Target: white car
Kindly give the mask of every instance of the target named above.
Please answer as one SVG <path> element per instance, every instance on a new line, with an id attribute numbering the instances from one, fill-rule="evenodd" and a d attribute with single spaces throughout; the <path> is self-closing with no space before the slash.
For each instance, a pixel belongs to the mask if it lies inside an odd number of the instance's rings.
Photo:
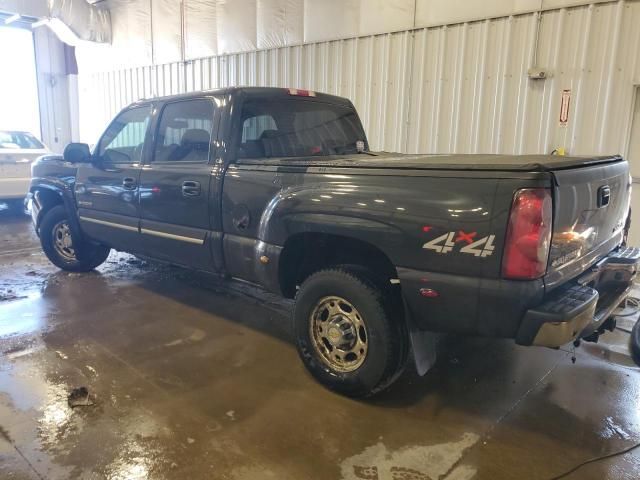
<path id="1" fill-rule="evenodd" d="M 0 203 L 6 203 L 17 209 L 21 209 L 28 192 L 31 178 L 31 163 L 39 157 L 51 153 L 38 139 L 28 132 L 0 130 Z"/>

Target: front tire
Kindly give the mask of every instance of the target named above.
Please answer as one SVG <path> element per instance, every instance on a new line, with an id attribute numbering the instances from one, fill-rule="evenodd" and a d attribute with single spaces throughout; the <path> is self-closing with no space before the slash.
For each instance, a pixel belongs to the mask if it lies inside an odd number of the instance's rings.
<path id="1" fill-rule="evenodd" d="M 102 245 L 95 244 L 79 238 L 75 235 L 70 226 L 67 212 L 62 204 L 54 207 L 45 214 L 40 225 L 40 236 L 41 244 L 45 254 L 52 263 L 63 270 L 74 272 L 86 272 L 94 269 L 105 261 L 110 252 L 109 248 Z"/>
<path id="2" fill-rule="evenodd" d="M 391 385 L 404 369 L 408 348 L 408 338 L 402 313 L 392 319 L 390 296 L 364 272 L 340 267 L 318 271 L 304 281 L 297 293 L 293 316 L 294 327 L 298 352 L 307 369 L 320 383 L 337 392 L 352 397 L 367 397 L 380 392 Z"/>

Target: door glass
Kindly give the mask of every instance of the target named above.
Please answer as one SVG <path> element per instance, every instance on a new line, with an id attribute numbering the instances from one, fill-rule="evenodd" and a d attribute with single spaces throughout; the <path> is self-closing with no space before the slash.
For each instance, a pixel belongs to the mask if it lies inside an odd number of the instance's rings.
<path id="1" fill-rule="evenodd" d="M 154 156 L 154 160 L 158 162 L 174 162 L 178 161 L 197 162 L 208 162 L 213 128 L 214 108 L 212 102 L 206 99 L 198 99 L 172 103 L 168 104 L 163 110 L 159 126 Z"/>
<path id="2" fill-rule="evenodd" d="M 145 137 L 149 121 L 150 111 L 150 106 L 145 106 L 131 109 L 124 112 L 116 118 L 108 128 L 101 139 L 98 152 L 103 161 L 111 163 L 140 163 L 142 159 L 142 155 Z"/>

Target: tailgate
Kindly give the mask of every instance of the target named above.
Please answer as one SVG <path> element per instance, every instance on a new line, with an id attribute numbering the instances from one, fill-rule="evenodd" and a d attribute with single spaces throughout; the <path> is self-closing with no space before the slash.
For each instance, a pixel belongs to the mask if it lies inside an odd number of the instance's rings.
<path id="1" fill-rule="evenodd" d="M 619 161 L 595 166 L 586 166 L 552 171 L 555 182 L 553 190 L 554 204 L 553 231 L 547 275 L 545 281 L 547 288 L 551 289 L 580 274 L 621 243 L 630 203 L 631 185 L 628 163 L 621 159 Z"/>

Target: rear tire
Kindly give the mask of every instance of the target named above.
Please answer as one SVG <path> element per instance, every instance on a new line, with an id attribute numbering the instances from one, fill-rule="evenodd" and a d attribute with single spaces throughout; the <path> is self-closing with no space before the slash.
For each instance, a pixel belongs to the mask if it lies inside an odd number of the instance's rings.
<path id="1" fill-rule="evenodd" d="M 296 296 L 293 318 L 298 353 L 309 372 L 321 383 L 333 391 L 352 397 L 368 397 L 380 392 L 390 386 L 402 372 L 406 363 L 409 339 L 402 314 L 391 316 L 391 308 L 393 303 L 382 287 L 378 286 L 365 271 L 356 271 L 343 267 L 337 267 L 316 272 L 307 278 L 300 287 Z"/>
<path id="2" fill-rule="evenodd" d="M 77 238 L 70 226 L 67 212 L 62 204 L 54 207 L 45 214 L 40 225 L 40 238 L 42 247 L 49 260 L 58 267 L 64 270 L 74 272 L 86 272 L 94 269 L 105 261 L 110 252 L 110 248 Z"/>

